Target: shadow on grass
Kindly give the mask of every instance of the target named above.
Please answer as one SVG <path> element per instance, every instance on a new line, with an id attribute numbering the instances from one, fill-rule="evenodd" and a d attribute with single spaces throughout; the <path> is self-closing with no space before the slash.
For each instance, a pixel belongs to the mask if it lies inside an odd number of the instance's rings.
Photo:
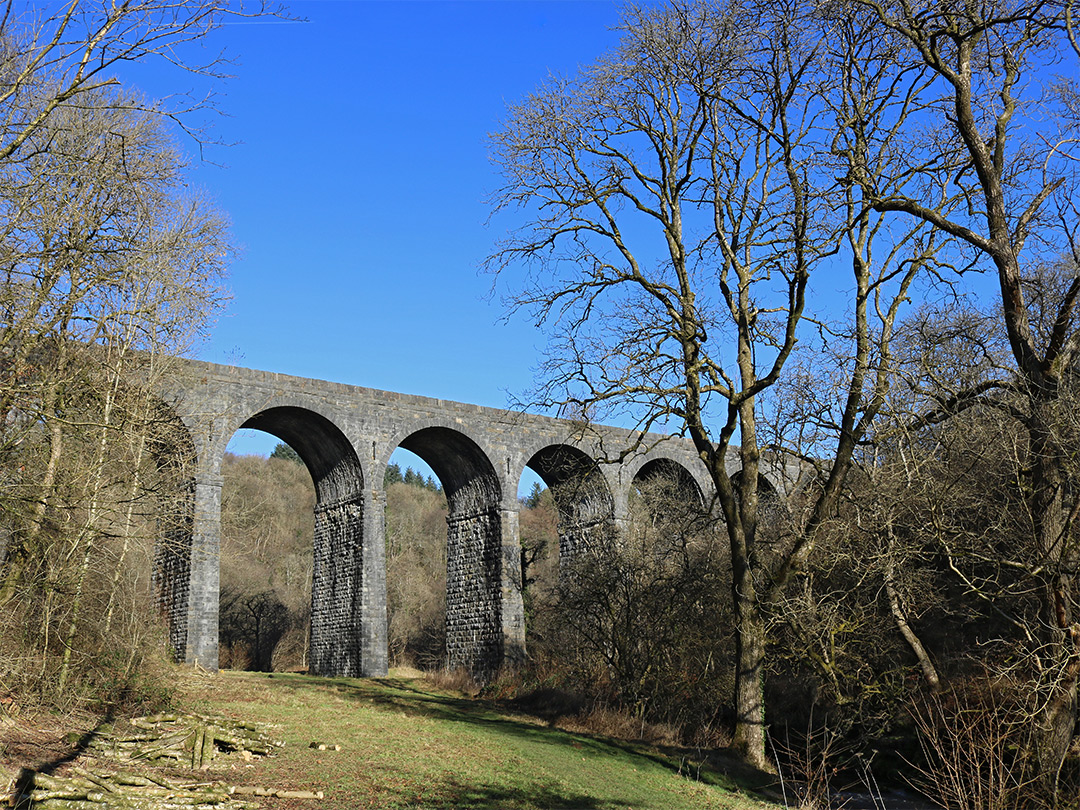
<path id="1" fill-rule="evenodd" d="M 667 747 L 659 750 L 647 745 L 561 730 L 548 725 L 506 715 L 501 708 L 487 701 L 443 694 L 426 688 L 417 680 L 402 678 L 363 679 L 329 678 L 297 674 L 281 675 L 263 676 L 273 678 L 278 686 L 298 691 L 326 689 L 348 699 L 412 716 L 484 727 L 524 740 L 543 745 L 572 747 L 578 755 L 596 754 L 602 756 L 632 758 L 650 763 L 679 777 L 727 790 L 756 793 L 776 784 L 776 778 L 719 752 Z M 536 802 L 539 806 L 589 808 L 607 806 L 587 803 L 596 800 L 585 797 L 557 798 Z"/>
<path id="2" fill-rule="evenodd" d="M 364 679 L 327 678 L 302 675 L 276 675 L 270 676 L 281 686 L 300 691 L 316 688 L 328 689 L 348 699 L 413 716 L 490 728 L 509 735 L 543 744 L 573 746 L 580 754 L 590 750 L 607 755 L 616 754 L 620 751 L 634 753 L 614 742 L 551 728 L 547 726 L 507 716 L 492 704 L 480 699 L 461 698 L 424 689 L 413 680 L 398 678 Z"/>
<path id="3" fill-rule="evenodd" d="M 572 793 L 553 785 L 534 785 L 513 788 L 495 784 L 466 784 L 451 777 L 434 781 L 421 791 L 407 791 L 392 799 L 384 794 L 383 799 L 389 799 L 391 806 L 435 808 L 490 808 L 494 810 L 541 807 L 545 810 L 613 810 L 617 808 L 633 808 L 637 806 L 633 801 L 622 799 L 601 799 L 583 794 Z"/>
<path id="4" fill-rule="evenodd" d="M 22 767 L 13 782 L 11 792 L 11 805 L 18 810 L 30 810 L 34 805 L 29 798 L 35 787 L 35 774 L 40 773 L 48 775 L 53 773 L 63 765 L 73 762 L 88 751 L 92 743 L 98 736 L 111 730 L 115 718 L 111 710 L 93 729 L 79 735 L 71 741 L 71 748 L 65 753 L 50 759 L 37 762 L 30 766 Z"/>

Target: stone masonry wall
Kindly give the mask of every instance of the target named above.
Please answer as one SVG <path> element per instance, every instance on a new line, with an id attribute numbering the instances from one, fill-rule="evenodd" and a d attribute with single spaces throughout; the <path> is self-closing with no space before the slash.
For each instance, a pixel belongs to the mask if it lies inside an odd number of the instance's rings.
<path id="1" fill-rule="evenodd" d="M 169 644 L 175 657 L 182 662 L 186 659 L 188 625 L 187 618 L 192 538 L 191 491 L 183 494 L 173 509 L 167 509 L 159 523 L 160 534 L 154 550 L 153 587 L 160 610 L 169 624 Z"/>
<path id="2" fill-rule="evenodd" d="M 358 500 L 318 505 L 315 511 L 315 527 L 312 594 L 312 621 L 310 643 L 310 668 L 313 674 L 357 677 L 363 674 L 361 670 L 363 641 L 359 624 L 359 607 L 362 596 L 362 550 L 363 508 Z"/>
<path id="3" fill-rule="evenodd" d="M 493 674 L 502 662 L 502 626 L 500 604 L 502 584 L 500 580 L 502 552 L 500 534 L 500 517 L 496 509 L 480 514 L 460 516 L 451 515 L 448 519 L 447 546 L 447 585 L 446 608 L 447 665 L 451 669 L 462 667 L 482 679 Z"/>
<path id="4" fill-rule="evenodd" d="M 218 631 L 220 583 L 220 520 L 222 479 L 218 476 L 200 476 L 195 481 L 187 603 L 187 632 L 185 650 L 182 660 L 191 664 L 197 664 L 211 671 L 216 671 L 218 664 Z"/>

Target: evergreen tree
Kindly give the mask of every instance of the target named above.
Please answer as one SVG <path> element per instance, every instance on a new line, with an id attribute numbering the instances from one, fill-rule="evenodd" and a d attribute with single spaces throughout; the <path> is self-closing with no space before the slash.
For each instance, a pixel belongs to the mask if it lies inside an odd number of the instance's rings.
<path id="1" fill-rule="evenodd" d="M 388 464 L 384 474 L 384 489 L 395 483 L 402 483 L 403 481 L 402 473 L 400 467 L 396 462 Z"/>
<path id="2" fill-rule="evenodd" d="M 538 481 L 534 481 L 530 494 L 524 498 L 520 499 L 522 504 L 529 509 L 534 509 L 539 505 L 544 489 Z"/>
<path id="3" fill-rule="evenodd" d="M 289 445 L 283 442 L 279 442 L 271 453 L 270 458 L 287 460 L 299 464 L 304 464 L 298 453 Z"/>

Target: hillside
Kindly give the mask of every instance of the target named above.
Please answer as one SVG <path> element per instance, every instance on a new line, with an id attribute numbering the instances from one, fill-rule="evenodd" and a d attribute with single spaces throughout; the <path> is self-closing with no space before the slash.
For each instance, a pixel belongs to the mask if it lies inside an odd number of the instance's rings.
<path id="1" fill-rule="evenodd" d="M 705 766 L 689 752 L 666 752 L 620 741 L 566 733 L 529 716 L 508 714 L 492 704 L 441 691 L 420 678 L 401 676 L 381 680 L 319 679 L 297 674 L 228 673 L 186 678 L 182 690 L 184 708 L 271 724 L 286 745 L 277 756 L 250 762 L 216 762 L 209 776 L 230 783 L 325 791 L 324 800 L 261 799 L 265 807 L 346 810 L 357 808 L 592 808 L 596 810 L 631 808 L 666 810 L 713 808 L 745 809 L 774 807 L 739 791 L 733 779 Z M 28 728 L 8 730 L 3 763 L 10 768 L 61 761 L 59 773 L 86 758 L 64 752 L 62 722 L 57 718 L 33 735 Z M 312 742 L 341 746 L 341 751 L 312 749 Z"/>

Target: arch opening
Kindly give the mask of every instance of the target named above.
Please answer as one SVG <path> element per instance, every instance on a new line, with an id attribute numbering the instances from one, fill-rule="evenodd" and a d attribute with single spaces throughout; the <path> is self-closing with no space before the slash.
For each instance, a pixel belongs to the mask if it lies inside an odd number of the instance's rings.
<path id="1" fill-rule="evenodd" d="M 404 438 L 398 445 L 419 457 L 435 472 L 445 492 L 447 507 L 445 631 L 447 669 L 463 668 L 481 680 L 489 679 L 502 664 L 522 657 L 524 653 L 523 618 L 519 584 L 514 577 L 514 566 L 505 565 L 509 550 L 503 546 L 517 531 L 505 531 L 504 521 L 511 519 L 502 510 L 502 485 L 490 460 L 475 442 L 460 432 L 445 427 L 429 427 L 417 431 Z"/>
<path id="2" fill-rule="evenodd" d="M 772 530 L 778 530 L 791 519 L 791 513 L 785 500 L 769 478 L 764 473 L 759 473 L 757 486 L 758 508 L 758 518 L 759 526 L 768 528 Z M 743 477 L 743 471 L 740 470 L 730 477 L 736 488 L 735 493 L 738 498 L 738 489 Z"/>
<path id="3" fill-rule="evenodd" d="M 385 528 L 388 646 L 391 665 L 431 670 L 443 667 L 446 659 L 445 627 L 446 609 L 446 565 L 447 510 L 445 493 L 435 473 L 422 458 L 398 445 L 392 453 L 383 476 L 385 495 Z"/>
<path id="4" fill-rule="evenodd" d="M 292 585 L 244 594 L 242 603 L 222 605 L 230 622 L 244 620 L 254 639 L 251 664 L 257 669 L 271 670 L 276 642 L 284 635 L 287 621 L 285 601 L 295 602 L 296 577 L 303 576 L 310 584 L 306 666 L 312 674 L 354 677 L 385 669 L 385 651 L 380 652 L 379 611 L 365 600 L 365 578 L 370 575 L 365 546 L 365 520 L 367 516 L 362 468 L 350 441 L 338 427 L 318 413 L 298 407 L 274 407 L 259 412 L 242 423 L 239 428 L 263 431 L 283 441 L 307 470 L 315 490 L 311 528 L 311 557 L 294 560 L 284 574 L 274 571 L 273 577 L 293 577 Z M 294 508 L 305 500 L 305 493 L 295 490 L 295 481 L 285 484 Z M 296 605 L 290 605 L 293 618 L 304 614 Z M 236 599 L 222 588 L 219 599 Z M 288 530 L 297 531 L 296 523 L 290 520 Z M 289 596 L 283 600 L 278 591 Z"/>
<path id="5" fill-rule="evenodd" d="M 276 407 L 259 412 L 240 425 L 240 429 L 255 429 L 271 434 L 284 442 L 298 454 L 311 475 L 321 505 L 357 496 L 363 489 L 363 476 L 360 464 L 349 440 L 332 422 L 315 412 L 295 407 Z"/>
<path id="6" fill-rule="evenodd" d="M 558 513 L 559 554 L 560 570 L 564 568 L 582 552 L 599 547 L 610 540 L 614 529 L 614 499 L 597 463 L 582 451 L 569 445 L 550 445 L 533 454 L 527 464 L 544 482 L 550 490 Z"/>
<path id="7" fill-rule="evenodd" d="M 667 458 L 658 458 L 648 462 L 639 469 L 634 478 L 633 488 L 640 495 L 644 495 L 647 490 L 659 490 L 663 496 L 676 500 L 682 499 L 691 501 L 701 507 L 705 506 L 705 499 L 700 487 L 694 477 L 682 464 Z"/>
<path id="8" fill-rule="evenodd" d="M 252 431 L 241 439 L 230 442 L 221 463 L 221 531 L 219 605 L 219 666 L 228 669 L 275 671 L 308 669 L 316 491 L 304 462 L 290 446 L 270 434 Z"/>
<path id="9" fill-rule="evenodd" d="M 653 556 L 662 557 L 672 554 L 687 555 L 690 546 L 713 531 L 715 522 L 698 482 L 683 465 L 669 458 L 657 458 L 646 463 L 636 473 L 631 485 L 629 509 L 632 534 L 649 547 Z"/>

